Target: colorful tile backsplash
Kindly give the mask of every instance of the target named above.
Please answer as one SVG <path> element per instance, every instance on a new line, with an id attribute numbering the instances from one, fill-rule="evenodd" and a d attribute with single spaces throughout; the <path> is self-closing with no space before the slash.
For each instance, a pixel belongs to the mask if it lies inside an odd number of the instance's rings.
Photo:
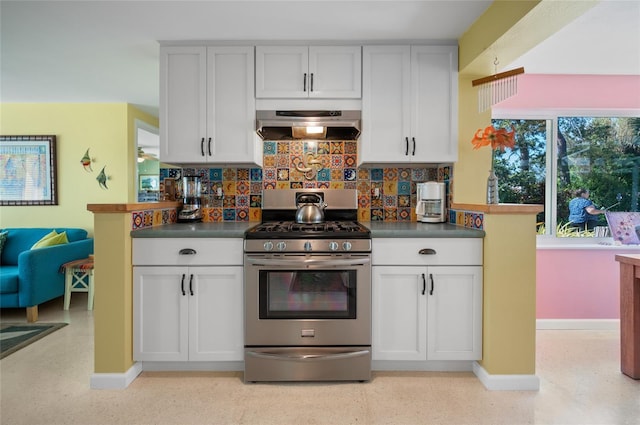
<path id="1" fill-rule="evenodd" d="M 357 168 L 357 141 L 324 141 L 293 140 L 289 141 L 264 141 L 263 146 L 263 168 L 160 168 L 161 192 L 166 178 L 176 179 L 179 186 L 181 175 L 200 175 L 202 182 L 204 221 L 261 221 L 261 195 L 263 190 L 314 188 L 358 189 L 358 214 L 361 221 L 377 220 L 392 221 L 415 221 L 416 183 L 428 181 L 441 181 L 447 183 L 448 198 L 451 198 L 452 181 L 451 168 L 448 164 L 426 168 Z"/>

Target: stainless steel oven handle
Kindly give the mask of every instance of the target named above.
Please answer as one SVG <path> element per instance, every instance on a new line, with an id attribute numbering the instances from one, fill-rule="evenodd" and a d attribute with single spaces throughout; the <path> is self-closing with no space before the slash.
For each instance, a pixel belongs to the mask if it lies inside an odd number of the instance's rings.
<path id="1" fill-rule="evenodd" d="M 309 265 L 332 266 L 351 266 L 362 265 L 370 263 L 370 258 L 341 259 L 321 260 L 314 259 L 294 260 L 272 259 L 247 257 L 246 261 L 254 265 L 273 266 L 294 266 Z"/>
<path id="2" fill-rule="evenodd" d="M 270 353 L 263 352 L 247 351 L 246 354 L 253 357 L 273 360 L 274 359 L 282 359 L 298 361 L 310 361 L 335 360 L 353 358 L 370 354 L 368 350 L 361 350 L 357 351 L 343 353 L 333 354 L 288 354 L 276 352 Z"/>

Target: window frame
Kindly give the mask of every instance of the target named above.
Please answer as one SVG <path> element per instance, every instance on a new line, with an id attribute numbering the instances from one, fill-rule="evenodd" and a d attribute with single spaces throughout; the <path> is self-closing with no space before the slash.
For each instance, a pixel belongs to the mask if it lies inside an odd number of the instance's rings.
<path id="1" fill-rule="evenodd" d="M 557 236 L 556 228 L 557 218 L 557 169 L 558 117 L 602 117 L 606 118 L 617 117 L 640 117 L 640 109 L 619 108 L 609 109 L 570 109 L 533 109 L 529 110 L 515 109 L 493 110 L 491 119 L 512 120 L 546 120 L 547 135 L 546 166 L 547 168 L 545 186 L 545 235 L 537 235 L 537 242 L 538 248 L 542 245 L 554 246 L 563 245 L 595 245 L 601 248 L 612 241 L 611 237 L 566 238 Z"/>

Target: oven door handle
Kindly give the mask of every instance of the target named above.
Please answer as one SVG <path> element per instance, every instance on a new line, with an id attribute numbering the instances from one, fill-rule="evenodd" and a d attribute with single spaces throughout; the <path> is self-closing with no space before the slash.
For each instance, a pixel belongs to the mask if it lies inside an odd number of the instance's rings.
<path id="1" fill-rule="evenodd" d="M 246 354 L 253 357 L 274 360 L 281 360 L 283 359 L 297 361 L 312 361 L 335 360 L 353 358 L 367 355 L 371 352 L 368 350 L 362 350 L 358 351 L 332 354 L 289 354 L 277 352 L 265 352 L 247 351 Z"/>
<path id="2" fill-rule="evenodd" d="M 321 260 L 314 259 L 296 260 L 271 259 L 247 257 L 246 261 L 254 265 L 261 266 L 302 266 L 306 265 L 323 266 L 353 266 L 362 265 L 370 263 L 370 258 L 341 259 Z"/>

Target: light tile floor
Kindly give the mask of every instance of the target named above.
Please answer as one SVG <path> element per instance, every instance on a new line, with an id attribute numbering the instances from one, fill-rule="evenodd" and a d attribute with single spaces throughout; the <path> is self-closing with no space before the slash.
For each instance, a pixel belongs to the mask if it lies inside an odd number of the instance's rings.
<path id="1" fill-rule="evenodd" d="M 640 381 L 634 381 L 619 372 L 619 331 L 569 331 L 547 330 L 537 332 L 537 374 L 541 382 L 541 391 L 487 391 L 472 373 L 444 373 L 376 372 L 370 383 L 243 384 L 241 373 L 142 373 L 126 390 L 90 390 L 89 377 L 93 370 L 93 314 L 86 310 L 86 294 L 73 294 L 70 311 L 62 311 L 62 297 L 40 307 L 40 321 L 67 321 L 69 325 L 0 361 L 0 421 L 1 425 L 40 424 L 326 424 L 510 424 L 640 424 Z M 24 310 L 6 309 L 1 312 L 1 321 L 24 321 Z"/>

